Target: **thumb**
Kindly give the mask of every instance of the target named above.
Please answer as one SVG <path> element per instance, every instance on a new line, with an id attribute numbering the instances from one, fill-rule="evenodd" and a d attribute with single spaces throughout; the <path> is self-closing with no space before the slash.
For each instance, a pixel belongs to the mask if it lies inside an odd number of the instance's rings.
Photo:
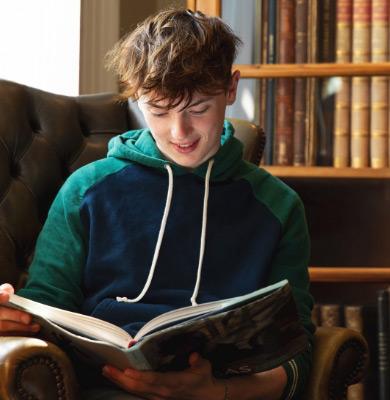
<path id="1" fill-rule="evenodd" d="M 209 361 L 201 357 L 199 353 L 191 353 L 189 357 L 189 365 L 191 369 L 201 371 L 207 372 L 211 371 L 211 365 Z"/>
<path id="2" fill-rule="evenodd" d="M 11 284 L 6 283 L 1 285 L 0 286 L 0 303 L 4 303 L 8 302 L 9 299 L 9 295 L 14 293 L 14 289 Z"/>
<path id="3" fill-rule="evenodd" d="M 3 283 L 5 284 L 0 285 L 0 292 L 4 292 L 9 294 L 13 294 L 14 293 L 14 289 L 12 285 L 8 283 Z"/>

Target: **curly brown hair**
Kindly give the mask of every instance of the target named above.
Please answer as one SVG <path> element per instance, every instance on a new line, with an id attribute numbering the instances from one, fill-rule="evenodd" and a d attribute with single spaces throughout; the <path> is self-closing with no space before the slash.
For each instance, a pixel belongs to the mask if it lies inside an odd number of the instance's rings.
<path id="1" fill-rule="evenodd" d="M 125 99 L 130 98 L 134 100 L 143 95 L 152 95 L 154 101 L 167 100 L 167 107 L 174 107 L 184 100 L 189 104 L 195 91 L 206 95 L 214 95 L 229 88 L 232 74 L 232 65 L 241 41 L 220 18 L 207 16 L 200 12 L 193 12 L 189 10 L 168 9 L 149 17 L 134 30 L 119 41 L 106 57 L 107 67 L 118 75 L 121 89 L 121 97 Z"/>

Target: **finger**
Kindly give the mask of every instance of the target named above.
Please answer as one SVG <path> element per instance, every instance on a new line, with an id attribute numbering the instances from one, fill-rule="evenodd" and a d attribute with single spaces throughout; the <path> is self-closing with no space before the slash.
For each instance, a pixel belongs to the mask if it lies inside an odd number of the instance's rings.
<path id="1" fill-rule="evenodd" d="M 0 320 L 0 333 L 16 334 L 17 333 L 35 333 L 39 331 L 40 327 L 38 324 L 32 324 L 28 325 L 17 322 L 4 320 Z"/>
<path id="2" fill-rule="evenodd" d="M 171 391 L 166 387 L 159 385 L 155 385 L 135 378 L 127 373 L 121 371 L 111 366 L 105 366 L 103 369 L 103 375 L 119 386 L 132 393 L 138 394 L 149 399 L 163 399 L 170 398 Z M 134 369 L 129 371 L 135 371 Z M 133 375 L 137 377 L 137 374 Z"/>
<path id="3" fill-rule="evenodd" d="M 0 306 L 0 320 L 5 320 L 17 322 L 27 325 L 31 323 L 32 319 L 31 315 L 25 312 L 8 307 L 4 307 Z"/>
<path id="4" fill-rule="evenodd" d="M 40 327 L 38 323 L 32 323 L 32 319 L 31 315 L 22 311 L 17 310 L 7 307 L 0 307 L 0 332 L 4 333 L 17 332 L 21 332 L 25 333 L 29 332 L 34 333 L 39 331 Z"/>
<path id="5" fill-rule="evenodd" d="M 202 357 L 201 357 L 199 353 L 191 353 L 189 357 L 189 367 L 188 371 L 189 371 L 196 374 L 210 374 L 212 369 L 211 364 L 208 360 Z"/>
<path id="6" fill-rule="evenodd" d="M 9 294 L 13 294 L 14 293 L 14 289 L 12 285 L 8 283 L 5 283 L 0 285 L 0 291 L 5 291 L 9 293 Z"/>
<path id="7" fill-rule="evenodd" d="M 211 366 L 207 360 L 201 359 L 201 365 L 197 368 L 189 368 L 183 371 L 162 372 L 148 371 L 141 371 L 133 369 L 127 369 L 123 371 L 125 375 L 137 381 L 142 382 L 147 385 L 151 385 L 155 387 L 164 388 L 170 392 L 175 391 L 179 391 L 186 387 L 199 384 L 199 380 L 207 379 L 211 373 Z"/>
<path id="8" fill-rule="evenodd" d="M 197 366 L 202 363 L 202 359 L 199 353 L 191 353 L 189 357 L 189 366 L 192 367 L 192 368 Z"/>
<path id="9" fill-rule="evenodd" d="M 9 299 L 9 295 L 14 293 L 14 289 L 11 284 L 6 283 L 1 285 L 0 286 L 0 303 L 4 303 L 8 302 Z"/>
<path id="10" fill-rule="evenodd" d="M 143 383 L 147 385 L 158 386 L 174 386 L 179 384 L 176 374 L 173 380 L 171 374 L 166 372 L 164 373 L 160 373 L 152 371 L 141 371 L 133 369 L 127 368 L 129 369 L 124 370 L 124 375 L 132 379 Z"/>

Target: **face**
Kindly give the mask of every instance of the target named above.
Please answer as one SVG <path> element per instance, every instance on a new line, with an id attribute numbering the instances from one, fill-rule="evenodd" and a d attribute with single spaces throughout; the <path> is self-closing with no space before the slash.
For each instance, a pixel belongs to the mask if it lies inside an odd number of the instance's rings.
<path id="1" fill-rule="evenodd" d="M 229 89 L 217 95 L 211 96 L 195 94 L 190 104 L 185 108 L 185 100 L 170 110 L 166 106 L 168 102 L 164 100 L 154 102 L 146 96 L 142 96 L 138 101 L 139 107 L 142 112 L 160 151 L 170 161 L 187 168 L 195 168 L 213 156 L 218 150 L 220 146 L 220 139 L 223 128 L 226 106 L 232 104 L 235 100 L 240 71 L 235 71 Z"/>

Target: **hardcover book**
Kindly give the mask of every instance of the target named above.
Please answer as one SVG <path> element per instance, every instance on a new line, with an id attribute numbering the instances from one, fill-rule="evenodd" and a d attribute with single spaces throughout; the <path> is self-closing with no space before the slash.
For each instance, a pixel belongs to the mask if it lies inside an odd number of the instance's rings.
<path id="1" fill-rule="evenodd" d="M 275 135 L 274 164 L 279 165 L 293 165 L 293 136 L 294 114 L 294 79 L 290 78 L 278 78 L 276 85 L 276 91 L 275 106 L 276 110 L 275 121 Z M 294 2 L 287 0 L 280 0 L 279 5 L 277 23 L 277 63 L 294 63 L 295 59 L 294 52 L 295 49 L 294 44 L 295 19 Z"/>
<path id="2" fill-rule="evenodd" d="M 341 314 L 340 305 L 338 304 L 324 304 L 320 306 L 321 322 L 321 326 L 326 327 L 338 327 L 342 326 L 342 318 Z"/>
<path id="3" fill-rule="evenodd" d="M 390 344 L 390 303 L 389 305 L 390 298 L 388 289 L 382 289 L 384 290 L 379 290 L 377 299 L 378 315 L 378 359 L 379 381 L 379 400 L 388 400 L 390 397 L 390 383 L 389 379 L 390 367 L 390 362 L 389 358 L 390 350 L 389 346 Z"/>
<path id="4" fill-rule="evenodd" d="M 351 101 L 350 97 L 351 87 L 351 79 L 347 77 L 340 78 L 340 88 L 335 97 L 334 128 L 333 159 L 333 163 L 334 167 L 348 167 L 350 164 L 350 119 Z M 352 38 L 352 0 L 339 0 L 336 4 L 336 62 L 341 63 L 351 62 L 352 58 L 351 52 Z"/>
<path id="5" fill-rule="evenodd" d="M 153 319 L 143 326 L 134 338 L 121 328 L 107 322 L 88 316 L 52 307 L 15 295 L 10 296 L 9 306 L 30 312 L 41 326 L 41 335 L 46 339 L 55 343 L 61 347 L 71 356 L 79 357 L 82 361 L 99 366 L 109 364 L 121 369 L 129 367 L 141 370 L 180 370 L 186 368 L 189 355 L 193 352 L 197 352 L 210 361 L 215 377 L 227 377 L 235 375 L 253 373 L 271 369 L 287 361 L 305 349 L 308 344 L 307 336 L 300 323 L 291 288 L 286 279 L 275 284 L 243 296 L 177 309 L 163 314 Z"/>
<path id="6" fill-rule="evenodd" d="M 346 305 L 344 308 L 344 312 L 345 326 L 350 329 L 354 330 L 362 334 L 365 334 L 364 330 L 363 317 L 363 306 L 359 305 Z M 349 386 L 347 390 L 347 400 L 364 400 L 364 382 L 360 382 Z"/>
<path id="7" fill-rule="evenodd" d="M 370 117 L 370 77 L 353 77 L 351 91 L 351 166 L 355 168 L 369 167 Z M 354 0 L 353 5 L 352 51 L 352 62 L 369 62 L 371 57 L 371 0 Z"/>
<path id="8" fill-rule="evenodd" d="M 274 161 L 274 155 L 273 157 L 274 147 L 275 119 L 275 93 L 276 79 L 269 78 L 263 81 L 264 85 L 265 100 L 264 107 L 265 112 L 264 115 L 264 123 L 266 136 L 265 153 L 265 165 L 272 165 Z M 277 20 L 276 3 L 272 0 L 268 0 L 263 3 L 265 12 L 263 20 L 266 24 L 267 32 L 265 39 L 267 46 L 265 62 L 269 64 L 274 64 L 276 56 L 276 28 Z"/>
<path id="9" fill-rule="evenodd" d="M 294 98 L 294 121 L 293 144 L 293 166 L 305 166 L 306 164 L 305 152 L 306 144 L 306 139 L 308 124 L 308 120 L 306 116 L 306 78 L 300 77 L 295 79 Z M 295 62 L 303 64 L 308 62 L 307 54 L 308 50 L 308 9 L 309 5 L 307 0 L 301 0 L 296 2 L 295 11 Z"/>
<path id="10" fill-rule="evenodd" d="M 305 158 L 307 166 L 311 166 L 316 165 L 317 133 L 317 116 L 318 92 L 318 78 L 307 78 L 306 83 L 306 88 L 307 92 L 306 101 L 307 131 L 305 145 Z M 318 48 L 317 44 L 318 32 L 318 6 L 317 1 L 311 1 L 307 4 L 309 5 L 308 14 L 308 53 L 307 55 L 309 63 L 316 63 L 318 60 Z"/>
<path id="11" fill-rule="evenodd" d="M 384 168 L 388 166 L 388 139 L 389 117 L 389 79 L 385 76 L 377 76 L 371 78 L 371 107 L 370 130 L 370 163 L 372 168 Z M 389 4 L 388 0 L 372 0 L 372 29 L 371 42 L 372 62 L 383 62 L 388 61 L 389 51 Z"/>
<path id="12" fill-rule="evenodd" d="M 334 120 L 335 88 L 338 78 L 332 77 L 328 78 L 318 78 L 318 89 L 317 126 L 317 144 L 316 165 L 325 166 L 330 166 L 333 162 L 333 128 Z M 335 62 L 335 50 L 336 12 L 336 2 L 332 0 L 319 0 L 318 5 L 318 62 Z"/>
<path id="13" fill-rule="evenodd" d="M 261 7 L 261 12 L 260 10 L 261 15 L 259 20 L 260 22 L 257 26 L 256 30 L 260 30 L 260 42 L 259 46 L 256 46 L 256 50 L 260 48 L 260 64 L 267 64 L 268 42 L 267 38 L 268 34 L 268 2 L 262 2 L 259 6 L 256 2 L 256 7 Z M 259 82 L 260 87 L 259 112 L 259 126 L 265 129 L 266 105 L 266 79 L 260 79 Z M 266 154 L 264 150 L 264 156 L 261 161 L 266 165 Z M 266 147 L 269 139 L 267 130 L 265 130 L 266 136 Z"/>

